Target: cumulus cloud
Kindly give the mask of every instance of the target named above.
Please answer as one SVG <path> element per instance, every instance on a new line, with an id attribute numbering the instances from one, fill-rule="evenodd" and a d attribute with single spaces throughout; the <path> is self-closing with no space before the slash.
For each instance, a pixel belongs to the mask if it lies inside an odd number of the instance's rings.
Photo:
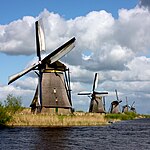
<path id="1" fill-rule="evenodd" d="M 0 51 L 7 54 L 12 55 L 28 55 L 32 54 L 35 46 L 34 45 L 35 38 L 33 33 L 34 31 L 34 24 L 35 20 L 33 17 L 27 16 L 29 17 L 25 16 L 27 17 L 23 17 L 21 21 L 21 19 L 16 21 L 14 21 L 7 25 L 0 25 L 1 30 L 0 31 Z"/>
<path id="2" fill-rule="evenodd" d="M 149 47 L 150 35 L 148 31 L 150 22 L 149 16 L 149 12 L 146 10 L 138 7 L 130 10 L 122 9 L 119 12 L 119 17 L 116 21 L 111 14 L 103 10 L 101 11 L 95 11 L 91 12 L 85 16 L 78 17 L 73 20 L 66 20 L 58 14 L 51 13 L 45 10 L 36 18 L 30 17 L 25 17 L 21 20 L 15 21 L 7 25 L 1 26 L 0 43 L 1 52 L 11 55 L 29 55 L 35 53 L 35 38 L 34 23 L 38 18 L 42 18 L 45 32 L 46 44 L 47 53 L 52 51 L 71 37 L 75 36 L 77 40 L 76 44 L 76 48 L 67 56 L 68 62 L 72 65 L 79 65 L 83 64 L 83 68 L 95 71 L 100 70 L 122 70 L 126 68 L 126 63 L 133 58 L 133 56 L 142 51 L 146 52 Z M 83 53 L 86 57 L 86 50 L 90 50 L 92 54 L 88 60 L 83 58 Z"/>
<path id="3" fill-rule="evenodd" d="M 125 9 L 121 9 L 118 11 L 119 17 L 116 19 L 109 13 L 103 10 L 90 12 L 85 16 L 79 16 L 74 19 L 66 20 L 61 16 L 47 10 L 46 9 L 35 18 L 30 16 L 17 20 L 6 25 L 0 25 L 0 51 L 9 55 L 28 55 L 35 54 L 35 38 L 34 21 L 42 17 L 45 34 L 47 54 L 49 53 L 73 36 L 76 36 L 76 46 L 68 55 L 61 60 L 70 68 L 73 94 L 74 99 L 80 99 L 80 104 L 86 102 L 81 98 L 77 98 L 76 93 L 85 89 L 90 90 L 93 82 L 94 74 L 97 71 L 100 75 L 100 82 L 99 88 L 108 90 L 111 96 L 107 99 L 111 99 L 116 95 L 112 92 L 115 88 L 119 89 L 122 96 L 126 95 L 125 93 L 142 93 L 144 101 L 149 98 L 148 89 L 149 89 L 150 63 L 149 53 L 150 45 L 150 34 L 149 30 L 150 22 L 150 12 L 144 6 L 149 6 L 149 2 L 145 0 L 141 0 L 140 5 L 130 10 Z M 30 77 L 21 81 L 20 80 L 13 84 L 13 86 L 20 89 L 20 91 L 30 89 L 32 94 L 36 84 L 36 80 L 32 73 Z M 30 66 L 33 62 L 37 61 L 35 57 L 27 66 Z M 129 94 L 135 100 L 137 94 Z M 76 106 L 79 104 L 75 101 Z"/>
<path id="4" fill-rule="evenodd" d="M 150 1 L 148 0 L 140 0 L 139 5 L 141 7 L 146 7 L 150 9 Z"/>
<path id="5" fill-rule="evenodd" d="M 23 106 L 29 107 L 30 104 L 33 97 L 33 95 L 35 91 L 35 90 L 26 89 L 22 89 L 22 87 L 18 87 L 11 85 L 7 86 L 5 85 L 1 85 L 0 88 L 0 92 L 1 94 L 0 99 L 1 103 L 2 101 L 3 103 L 6 98 L 8 94 L 13 94 L 11 95 L 18 97 L 18 96 L 20 97 L 21 95 L 21 101 L 22 99 Z"/>

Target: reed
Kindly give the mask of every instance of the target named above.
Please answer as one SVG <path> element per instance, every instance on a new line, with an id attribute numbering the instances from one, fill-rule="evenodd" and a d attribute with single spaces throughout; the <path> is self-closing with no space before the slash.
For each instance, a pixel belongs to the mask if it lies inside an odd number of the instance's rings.
<path id="1" fill-rule="evenodd" d="M 77 113 L 66 115 L 45 113 L 45 114 L 40 113 L 42 114 L 21 113 L 17 113 L 14 115 L 12 120 L 8 124 L 8 125 L 13 126 L 49 126 L 92 126 L 103 125 L 108 124 L 107 118 L 106 120 L 104 116 L 105 115 L 93 113 L 79 113 L 75 112 Z"/>
<path id="2" fill-rule="evenodd" d="M 13 115 L 13 119 L 6 125 L 13 126 L 28 126 L 43 127 L 47 127 L 66 126 L 95 126 L 106 125 L 110 123 L 112 123 L 123 120 L 129 120 L 139 118 L 149 118 L 150 115 L 139 115 L 131 112 L 120 114 L 106 114 L 92 113 L 76 112 L 68 114 L 56 114 L 51 112 L 47 112 L 38 114 L 33 114 L 29 111 L 31 110 L 26 108 L 19 112 L 18 112 Z"/>

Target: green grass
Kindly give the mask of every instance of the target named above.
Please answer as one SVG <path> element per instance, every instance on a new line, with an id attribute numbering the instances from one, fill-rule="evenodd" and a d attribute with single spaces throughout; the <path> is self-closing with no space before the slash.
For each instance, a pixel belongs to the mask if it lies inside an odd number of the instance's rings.
<path id="1" fill-rule="evenodd" d="M 139 115 L 133 112 L 125 112 L 127 113 L 119 114 L 106 114 L 105 117 L 107 119 L 111 119 L 124 120 L 132 120 L 138 117 Z"/>

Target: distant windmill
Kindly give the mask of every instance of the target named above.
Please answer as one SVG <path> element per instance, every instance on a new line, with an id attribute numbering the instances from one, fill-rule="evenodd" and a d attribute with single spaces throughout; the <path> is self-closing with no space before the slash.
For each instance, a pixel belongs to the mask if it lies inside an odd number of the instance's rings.
<path id="1" fill-rule="evenodd" d="M 128 112 L 130 108 L 129 104 L 128 106 L 128 100 L 126 96 L 126 105 L 123 106 L 122 109 L 123 114 L 124 112 Z"/>
<path id="2" fill-rule="evenodd" d="M 46 56 L 45 58 L 41 59 L 41 51 L 46 49 L 45 48 L 44 33 L 40 25 L 39 21 L 36 21 L 35 24 L 36 34 L 36 38 L 37 56 L 39 60 L 39 61 L 33 64 L 33 65 L 19 73 L 10 77 L 9 80 L 8 84 L 12 83 L 13 82 L 24 75 L 33 70 L 34 70 L 38 77 L 38 84 L 37 89 L 35 95 L 36 98 L 37 96 L 36 107 L 38 107 L 39 112 L 41 112 L 43 106 L 44 107 L 50 107 L 50 105 L 45 105 L 45 103 L 48 103 L 44 101 L 51 101 L 50 97 L 48 96 L 47 97 L 47 98 L 42 95 L 46 93 L 47 93 L 47 95 L 50 95 L 50 92 L 48 88 L 45 87 L 51 85 L 55 94 L 59 92 L 56 87 L 57 87 L 63 84 L 65 88 L 66 89 L 61 71 L 63 70 L 64 71 L 66 70 L 66 66 L 59 62 L 58 60 L 74 48 L 75 44 L 75 37 L 74 37 L 55 50 L 51 53 Z M 54 88 L 52 84 L 51 84 L 51 80 L 55 81 L 59 84 L 56 86 Z M 66 95 L 63 97 L 68 97 L 68 92 L 61 92 L 62 95 L 61 96 Z M 50 75 L 49 76 L 47 75 L 48 71 L 49 69 L 49 74 L 53 74 L 52 76 Z M 55 104 L 57 101 L 57 97 L 56 96 L 55 99 Z M 53 105 L 53 107 L 56 107 L 58 105 Z M 64 87 L 60 89 L 63 91 Z M 71 98 L 70 96 L 66 101 Z M 53 76 L 53 79 L 50 78 Z M 57 78 L 59 75 L 59 79 Z M 48 84 L 46 85 L 46 83 L 50 83 Z M 65 104 L 64 106 L 61 107 L 65 107 Z M 59 96 L 58 98 L 60 98 L 60 96 Z M 66 103 L 71 103 L 69 102 L 68 102 Z M 61 105 L 60 103 L 59 106 Z M 50 70 L 51 68 L 51 72 Z M 55 73 L 55 77 L 54 75 Z"/>
<path id="3" fill-rule="evenodd" d="M 130 111 L 134 112 L 135 114 L 136 112 L 136 110 L 134 106 L 135 102 L 136 101 L 134 101 L 131 106 L 130 109 Z"/>
<path id="4" fill-rule="evenodd" d="M 123 101 L 119 100 L 118 94 L 116 88 L 115 91 L 117 100 L 112 102 L 110 108 L 109 112 L 112 113 L 120 113 L 120 111 L 119 104 Z"/>
<path id="5" fill-rule="evenodd" d="M 122 112 L 135 112 L 136 114 L 136 110 L 134 106 L 133 106 L 135 102 L 135 100 L 130 107 L 130 105 L 128 105 L 128 101 L 126 96 L 126 106 L 125 104 L 122 108 Z"/>
<path id="6" fill-rule="evenodd" d="M 77 94 L 80 95 L 87 95 L 89 96 L 91 100 L 90 103 L 89 112 L 98 113 L 105 113 L 105 95 L 109 93 L 106 91 L 95 91 L 98 85 L 98 73 L 95 73 L 95 76 L 93 84 L 92 92 L 81 92 Z"/>

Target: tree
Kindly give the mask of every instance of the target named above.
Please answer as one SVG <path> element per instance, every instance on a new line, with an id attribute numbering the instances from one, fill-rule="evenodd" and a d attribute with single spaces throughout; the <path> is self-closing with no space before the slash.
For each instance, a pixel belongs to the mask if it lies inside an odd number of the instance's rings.
<path id="1" fill-rule="evenodd" d="M 21 99 L 21 97 L 16 97 L 11 94 L 9 94 L 4 102 L 5 103 L 5 107 L 8 112 L 14 114 L 18 111 L 22 110 L 23 109 Z"/>

